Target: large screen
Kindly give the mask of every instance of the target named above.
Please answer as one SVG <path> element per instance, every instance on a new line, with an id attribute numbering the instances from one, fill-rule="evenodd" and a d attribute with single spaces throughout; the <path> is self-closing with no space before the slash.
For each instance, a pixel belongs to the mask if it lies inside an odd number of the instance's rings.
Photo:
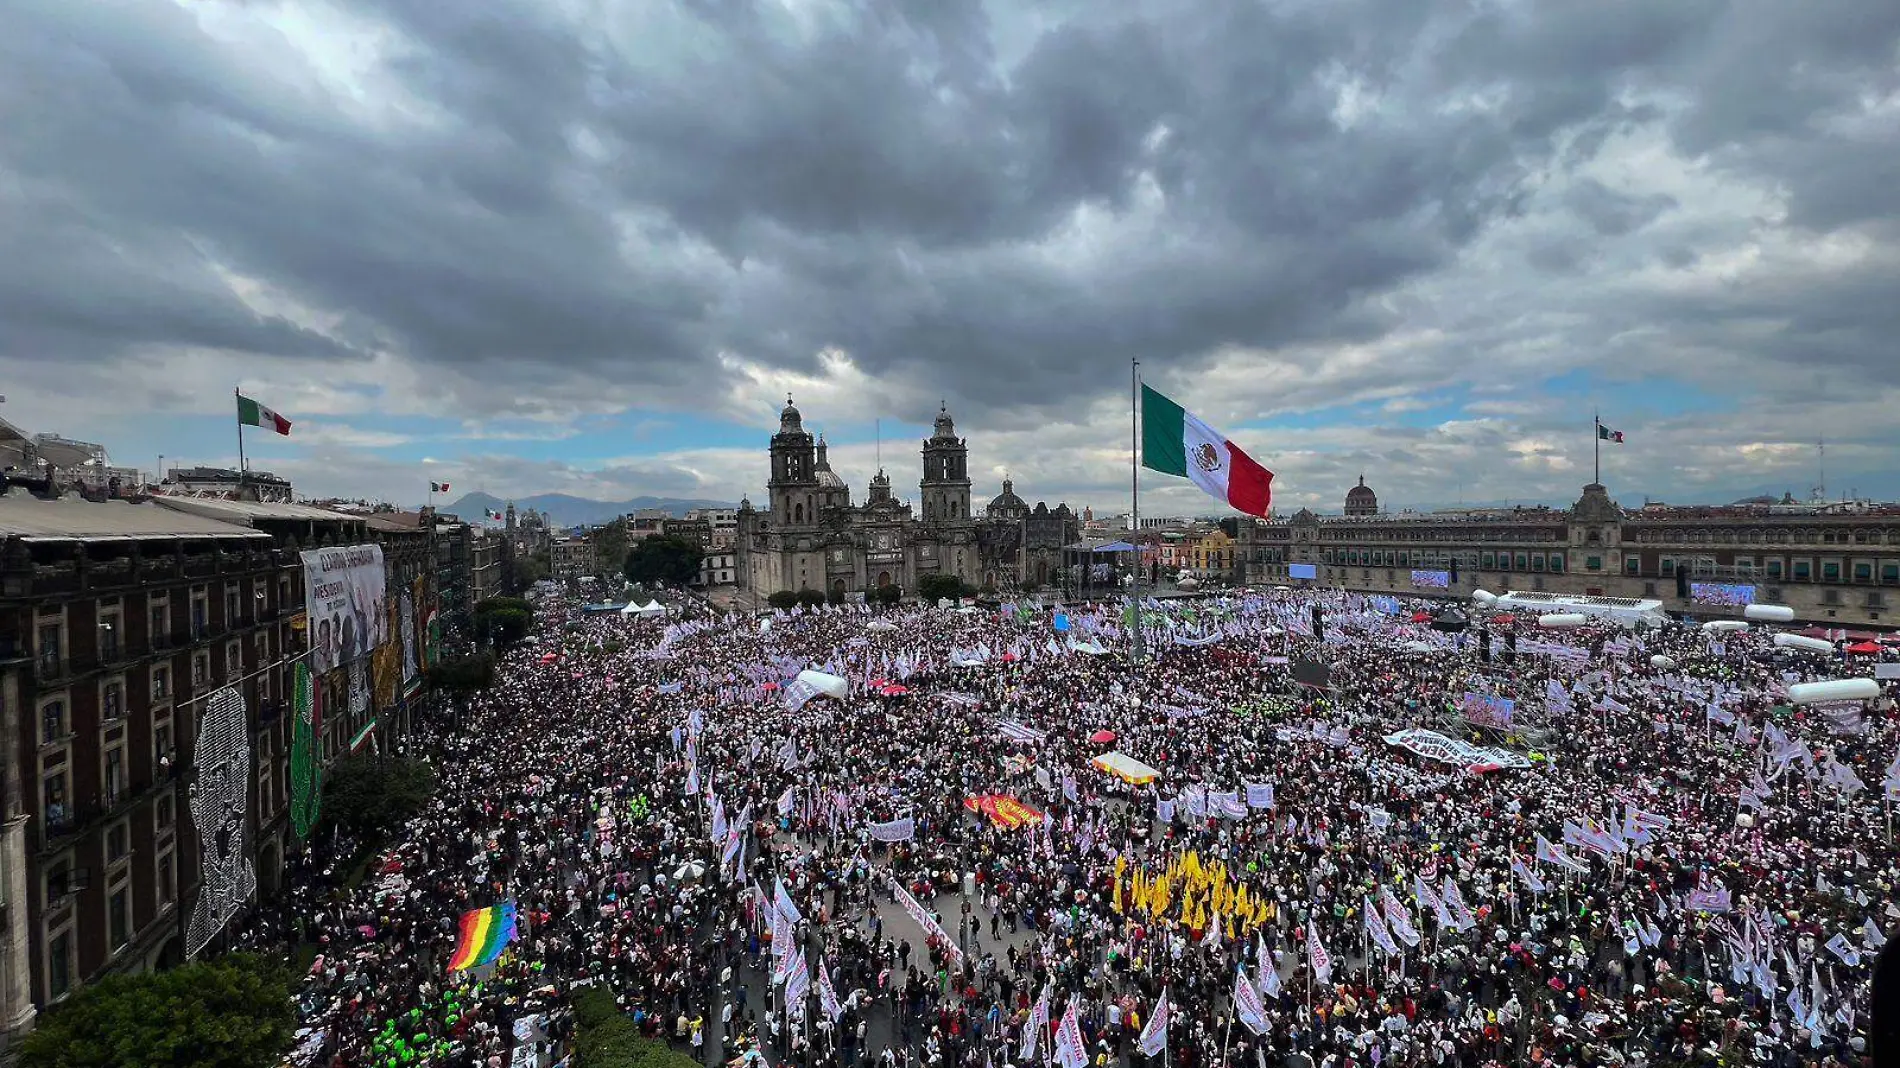
<path id="1" fill-rule="evenodd" d="M 1411 570 L 1411 581 L 1414 586 L 1444 589 L 1449 586 L 1450 578 L 1448 571 L 1432 570 Z"/>
<path id="2" fill-rule="evenodd" d="M 1288 573 L 1290 578 L 1301 579 L 1317 579 L 1317 565 L 1294 563 L 1288 565 Z"/>
<path id="3" fill-rule="evenodd" d="M 1753 603 L 1756 587 L 1752 585 L 1692 582 L 1689 587 L 1691 600 L 1696 602 L 1728 606 L 1746 606 Z"/>
<path id="4" fill-rule="evenodd" d="M 1473 692 L 1466 692 L 1460 703 L 1461 709 L 1471 722 L 1508 730 L 1512 724 L 1514 713 L 1514 699 Z"/>

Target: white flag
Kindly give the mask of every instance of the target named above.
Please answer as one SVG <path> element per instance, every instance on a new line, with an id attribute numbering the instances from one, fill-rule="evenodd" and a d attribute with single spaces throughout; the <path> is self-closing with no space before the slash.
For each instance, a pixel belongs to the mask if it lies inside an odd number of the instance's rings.
<path id="1" fill-rule="evenodd" d="M 1071 999 L 1055 1035 L 1055 1059 L 1065 1068 L 1087 1068 L 1088 1056 L 1080 1028 L 1076 1002 Z"/>
<path id="2" fill-rule="evenodd" d="M 1049 1023 L 1051 985 L 1046 984 L 1034 1007 L 1021 1037 L 1018 1059 L 1027 1062 L 1031 1061 L 1036 1057 L 1040 1033 Z"/>
<path id="3" fill-rule="evenodd" d="M 1257 989 L 1247 976 L 1244 966 L 1237 966 L 1234 991 L 1235 1014 L 1238 1020 L 1256 1035 L 1263 1034 L 1267 1028 L 1264 1007 Z"/>
<path id="4" fill-rule="evenodd" d="M 1319 983 L 1329 983 L 1333 964 L 1333 960 L 1321 942 L 1315 925 L 1309 922 L 1307 930 L 1310 965 Z"/>
<path id="5" fill-rule="evenodd" d="M 1138 1041 L 1138 1048 L 1143 1055 L 1151 1058 L 1160 1054 L 1167 1046 L 1171 1012 L 1169 1001 L 1169 992 L 1165 987 L 1152 1015 L 1140 1034 Z"/>

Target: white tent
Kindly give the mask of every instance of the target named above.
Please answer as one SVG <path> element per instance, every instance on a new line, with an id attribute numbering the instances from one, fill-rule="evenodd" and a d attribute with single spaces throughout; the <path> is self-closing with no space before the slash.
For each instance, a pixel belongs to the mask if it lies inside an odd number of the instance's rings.
<path id="1" fill-rule="evenodd" d="M 666 609 L 655 600 L 645 605 L 641 605 L 636 601 L 630 601 L 620 610 L 620 614 L 641 617 L 648 617 L 664 615 Z"/>

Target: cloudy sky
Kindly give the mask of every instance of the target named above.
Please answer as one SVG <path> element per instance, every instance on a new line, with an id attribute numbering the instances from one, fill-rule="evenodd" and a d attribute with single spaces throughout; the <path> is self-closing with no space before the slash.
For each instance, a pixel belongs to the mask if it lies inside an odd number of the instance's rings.
<path id="1" fill-rule="evenodd" d="M 1817 439 L 1826 436 L 1828 490 L 1900 498 L 1900 5 L 1888 0 L 1116 0 L 671 0 L 303 0 L 9 0 L 0 61 L 0 414 L 22 427 L 103 441 L 122 464 L 234 462 L 233 387 L 296 420 L 290 439 L 248 434 L 252 463 L 292 477 L 302 492 L 420 501 L 430 479 L 505 496 L 558 491 L 605 498 L 760 494 L 766 440 L 789 390 L 862 497 L 882 419 L 885 466 L 914 493 L 918 442 L 942 399 L 969 440 L 980 498 L 1009 470 L 1024 497 L 1126 507 L 1130 364 L 1278 472 L 1275 505 L 1334 507 L 1360 470 L 1388 504 L 1572 497 L 1590 476 L 1592 409 L 1629 439 L 1605 450 L 1604 479 L 1621 499 L 1711 500 L 1815 484 Z M 1145 479 L 1144 510 L 1199 510 L 1191 487 Z"/>

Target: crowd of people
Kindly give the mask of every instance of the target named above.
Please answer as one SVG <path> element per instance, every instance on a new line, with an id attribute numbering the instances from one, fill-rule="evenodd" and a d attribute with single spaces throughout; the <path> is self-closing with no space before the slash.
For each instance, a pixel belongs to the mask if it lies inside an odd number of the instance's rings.
<path id="1" fill-rule="evenodd" d="M 1765 630 L 1714 632 L 1680 624 L 1634 630 L 1607 621 L 1555 632 L 1526 617 L 1444 632 L 1409 601 L 1279 589 L 1129 605 L 917 607 L 874 613 L 858 605 L 740 617 L 688 606 L 659 621 L 590 615 L 553 599 L 539 605 L 534 637 L 503 655 L 498 684 L 406 743 L 435 767 L 437 795 L 354 889 L 317 870 L 297 873 L 294 932 L 273 909 L 254 935 L 319 942 L 301 1001 L 306 1063 L 373 1066 L 506 1065 L 514 1047 L 572 1048 L 574 993 L 598 985 L 642 1031 L 705 1063 L 892 1065 L 1516 1065 L 1863 1065 L 1872 960 L 1896 920 L 1899 871 L 1882 800 L 1900 789 L 1889 701 L 1820 708 L 1789 704 L 1790 683 L 1872 674 L 1871 661 L 1779 648 Z M 464 911 L 513 901 L 519 933 L 493 965 L 447 972 Z M 1134 760 L 1111 774 L 1095 762 L 1111 750 Z"/>

